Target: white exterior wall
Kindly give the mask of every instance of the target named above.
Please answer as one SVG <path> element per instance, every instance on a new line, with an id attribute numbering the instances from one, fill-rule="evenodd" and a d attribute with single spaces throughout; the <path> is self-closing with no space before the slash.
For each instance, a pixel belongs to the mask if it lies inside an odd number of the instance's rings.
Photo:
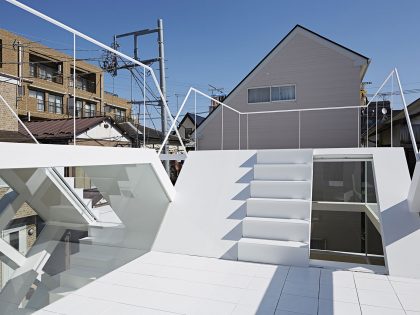
<path id="1" fill-rule="evenodd" d="M 129 143 L 129 140 L 124 136 L 112 125 L 109 122 L 105 121 L 91 129 L 88 130 L 84 133 L 77 136 L 77 139 L 85 139 L 106 140 L 116 140 Z M 107 129 L 104 125 L 108 125 Z"/>
<path id="2" fill-rule="evenodd" d="M 242 221 L 246 214 L 246 199 L 250 197 L 249 186 L 249 181 L 253 179 L 253 166 L 256 162 L 256 151 L 226 151 L 190 152 L 177 181 L 175 188 L 177 193 L 174 201 L 170 204 L 152 250 L 237 260 L 237 242 L 242 236 Z"/>

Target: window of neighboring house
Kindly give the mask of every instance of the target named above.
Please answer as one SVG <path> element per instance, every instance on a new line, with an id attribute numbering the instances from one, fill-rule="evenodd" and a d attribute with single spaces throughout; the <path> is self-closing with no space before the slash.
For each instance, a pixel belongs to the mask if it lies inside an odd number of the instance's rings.
<path id="1" fill-rule="evenodd" d="M 110 113 L 114 110 L 111 110 L 114 108 L 110 107 L 112 106 L 106 105 L 104 107 L 104 113 Z"/>
<path id="2" fill-rule="evenodd" d="M 49 95 L 48 101 L 49 105 L 49 112 L 51 113 L 62 114 L 63 112 L 63 97 L 58 95 L 50 94 Z"/>
<path id="3" fill-rule="evenodd" d="M 193 128 L 185 128 L 185 137 L 186 139 L 190 139 L 193 132 Z"/>
<path id="4" fill-rule="evenodd" d="M 288 101 L 292 101 L 296 99 L 296 89 L 295 85 L 285 85 L 283 86 L 277 86 L 257 88 L 252 88 L 248 89 L 248 103 L 260 103 L 267 102 Z"/>
<path id="5" fill-rule="evenodd" d="M 44 92 L 42 92 L 34 90 L 29 90 L 29 96 L 35 98 L 37 102 L 37 111 L 44 112 L 45 110 Z"/>
<path id="6" fill-rule="evenodd" d="M 125 112 L 127 112 L 123 109 L 116 108 L 115 111 L 115 119 L 119 121 L 124 120 L 125 116 Z"/>
<path id="7" fill-rule="evenodd" d="M 34 63 L 30 63 L 29 65 L 30 69 L 30 77 L 35 77 L 36 74 L 35 65 Z"/>
<path id="8" fill-rule="evenodd" d="M 287 86 L 283 86 L 271 87 L 271 101 L 284 101 L 295 100 L 295 85 L 285 85 Z"/>
<path id="9" fill-rule="evenodd" d="M 95 116 L 96 108 L 96 104 L 90 103 L 86 103 L 84 107 L 84 117 L 93 117 Z"/>
<path id="10" fill-rule="evenodd" d="M 76 117 L 81 117 L 83 113 L 83 102 L 80 100 L 76 100 Z"/>
<path id="11" fill-rule="evenodd" d="M 263 88 L 254 88 L 248 89 L 248 103 L 255 103 L 270 102 L 270 87 L 265 87 Z"/>

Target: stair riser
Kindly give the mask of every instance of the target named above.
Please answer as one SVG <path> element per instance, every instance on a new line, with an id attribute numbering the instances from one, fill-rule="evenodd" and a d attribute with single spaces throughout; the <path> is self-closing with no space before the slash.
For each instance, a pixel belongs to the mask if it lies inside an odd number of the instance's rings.
<path id="1" fill-rule="evenodd" d="M 251 197 L 256 198 L 267 198 L 290 199 L 302 199 L 309 200 L 311 197 L 311 182 L 282 182 L 256 181 L 252 181 L 250 187 L 251 193 Z"/>
<path id="2" fill-rule="evenodd" d="M 298 219 L 309 220 L 311 208 L 310 207 L 310 201 L 303 201 L 273 200 L 265 200 L 263 199 L 257 200 L 247 199 L 247 216 L 250 217 L 282 218 L 289 219 Z"/>
<path id="3" fill-rule="evenodd" d="M 117 179 L 111 178 L 95 178 L 94 177 L 93 182 L 101 191 L 106 192 L 107 195 L 120 195 L 121 193 L 119 188 Z"/>
<path id="4" fill-rule="evenodd" d="M 312 163 L 313 150 L 307 150 L 303 149 L 301 150 L 259 150 L 257 153 L 257 164 L 273 164 L 280 163 L 278 164 L 287 163 Z"/>
<path id="5" fill-rule="evenodd" d="M 259 244 L 254 244 L 244 243 L 238 242 L 238 260 L 254 262 L 259 263 L 278 264 L 282 265 L 303 266 L 305 267 L 309 265 L 309 250 L 307 247 L 299 248 L 295 248 L 284 246 L 279 246 Z"/>
<path id="6" fill-rule="evenodd" d="M 283 181 L 291 180 L 310 180 L 312 176 L 312 170 L 310 165 L 298 165 L 288 164 L 282 165 L 278 164 L 276 165 L 272 165 L 256 164 L 254 167 L 254 180 L 285 180 Z"/>
<path id="7" fill-rule="evenodd" d="M 108 260 L 102 260 L 91 258 L 83 257 L 79 257 L 76 255 L 72 255 L 70 259 L 70 267 L 76 267 L 76 268 L 81 266 L 84 267 L 95 268 L 99 268 L 99 270 L 105 270 L 109 269 L 112 264 L 112 259 Z"/>
<path id="8" fill-rule="evenodd" d="M 50 304 L 57 301 L 65 296 L 58 294 L 50 292 L 49 295 L 49 304 Z"/>
<path id="9" fill-rule="evenodd" d="M 106 243 L 113 244 L 117 244 L 122 241 L 124 240 L 125 234 L 125 229 L 123 228 L 100 227 L 89 227 L 89 236 L 92 237 L 95 241 L 106 244 Z"/>
<path id="10" fill-rule="evenodd" d="M 309 231 L 310 229 L 309 222 L 305 223 L 294 223 L 270 221 L 261 221 L 243 220 L 243 237 L 249 238 L 253 238 L 273 240 L 294 241 L 309 243 Z"/>

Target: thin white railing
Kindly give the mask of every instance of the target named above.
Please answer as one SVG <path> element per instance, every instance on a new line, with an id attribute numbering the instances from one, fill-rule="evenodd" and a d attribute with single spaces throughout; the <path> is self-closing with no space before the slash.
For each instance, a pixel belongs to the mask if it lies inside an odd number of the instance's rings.
<path id="1" fill-rule="evenodd" d="M 420 157 L 411 122 L 400 79 L 398 74 L 398 70 L 394 68 L 385 79 L 370 101 L 365 105 L 333 107 L 327 107 L 300 109 L 276 110 L 264 111 L 242 112 L 192 87 L 188 91 L 168 132 L 161 147 L 166 144 L 170 133 L 174 127 L 191 93 L 194 92 L 194 109 L 196 113 L 197 103 L 196 95 L 198 94 L 221 106 L 221 150 L 224 149 L 224 108 L 238 114 L 238 146 L 241 150 L 241 119 L 242 115 L 246 115 L 246 149 L 249 149 L 249 115 L 255 115 L 281 113 L 289 113 L 298 112 L 298 147 L 301 148 L 301 115 L 305 112 L 334 110 L 357 109 L 357 115 L 358 119 L 357 126 L 358 131 L 357 134 L 358 140 L 357 138 L 358 147 L 360 147 L 361 132 L 360 117 L 360 110 L 364 109 L 366 112 L 366 146 L 369 147 L 369 117 L 368 113 L 369 107 L 374 101 L 389 80 L 392 79 L 392 90 L 393 86 L 394 75 L 395 75 L 402 101 L 406 120 L 411 140 L 417 161 Z M 377 120 L 377 107 L 376 109 L 375 143 L 377 147 L 378 140 Z M 197 150 L 197 142 L 198 136 L 196 128 L 194 131 L 195 147 Z M 393 124 L 392 107 L 391 109 L 391 129 Z M 391 94 L 393 96 L 393 90 Z"/>
<path id="2" fill-rule="evenodd" d="M 312 108 L 302 109 L 275 110 L 265 111 L 242 112 L 210 96 L 195 88 L 191 87 L 188 91 L 175 117 L 174 121 L 177 121 L 191 93 L 198 94 L 214 102 L 219 104 L 221 107 L 221 150 L 225 149 L 224 148 L 224 108 L 238 114 L 239 119 L 238 122 L 238 146 L 241 150 L 241 130 L 240 124 L 241 118 L 244 114 L 246 117 L 246 131 L 247 137 L 246 148 L 249 149 L 249 115 L 273 114 L 278 113 L 298 113 L 298 147 L 301 148 L 301 112 L 307 112 L 333 110 L 356 109 L 358 112 L 360 108 L 364 108 L 364 106 L 353 106 L 331 107 Z M 165 145 L 174 126 L 174 124 L 172 124 L 165 139 L 161 146 L 161 149 Z M 197 141 L 197 134 L 195 129 L 194 134 L 195 143 Z M 359 129 L 357 137 L 360 138 L 360 127 Z M 194 107 L 196 110 L 196 98 L 194 100 L 195 102 Z M 358 114 L 359 117 L 359 111 Z"/>
<path id="3" fill-rule="evenodd" d="M 139 61 L 129 56 L 96 40 L 85 34 L 38 11 L 16 0 L 4 0 L 9 3 L 58 27 L 73 34 L 73 45 L 74 73 L 76 66 L 76 36 L 77 36 L 87 41 L 132 63 L 143 68 L 144 72 L 149 71 L 156 89 L 164 107 L 166 113 L 174 127 L 170 129 L 175 131 L 181 146 L 186 155 L 187 152 L 178 129 L 173 122 L 175 122 L 172 116 L 166 100 L 163 94 L 153 69 Z M 76 116 L 74 111 L 74 132 L 75 130 L 75 122 Z M 76 98 L 75 89 L 74 92 L 74 104 Z M 144 93 L 144 99 L 147 97 Z M 142 83 L 145 84 L 145 79 Z M 76 103 L 72 106 L 75 107 Z M 160 152 L 162 148 L 158 151 Z M 167 135 L 169 135 L 168 131 Z"/>
<path id="4" fill-rule="evenodd" d="M 76 201 L 83 209 L 86 212 L 95 220 L 99 219 L 96 216 L 89 208 L 84 202 L 77 194 L 74 190 L 74 188 L 70 187 L 66 181 L 57 170 L 55 167 L 48 167 L 45 171 L 51 171 L 51 175 L 56 178 L 57 178 L 59 182 L 62 186 L 66 188 L 67 192 L 73 196 Z M 40 143 L 19 117 L 18 115 L 8 103 L 0 93 L 0 101 L 5 104 L 8 109 L 16 119 L 19 124 L 20 124 L 35 143 L 39 145 Z"/>
<path id="5" fill-rule="evenodd" d="M 376 103 L 375 114 L 375 146 L 378 147 L 378 110 L 377 108 L 378 102 L 374 101 L 386 84 L 391 78 L 391 101 L 390 105 L 391 123 L 391 148 L 393 145 L 393 114 L 392 112 L 394 88 L 394 75 L 397 84 L 403 107 L 404 114 L 406 121 L 412 145 L 416 160 L 420 160 L 420 155 L 414 133 L 404 93 L 399 75 L 397 68 L 394 68 L 389 74 L 371 99 L 365 106 L 366 108 L 366 146 L 369 147 L 369 115 L 368 113 L 369 107 L 372 103 Z"/>

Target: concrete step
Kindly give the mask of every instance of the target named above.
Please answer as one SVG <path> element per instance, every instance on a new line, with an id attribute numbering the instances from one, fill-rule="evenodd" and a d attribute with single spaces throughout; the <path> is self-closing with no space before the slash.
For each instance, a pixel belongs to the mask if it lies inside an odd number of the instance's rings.
<path id="1" fill-rule="evenodd" d="M 98 268 L 98 271 L 103 272 L 108 271 L 113 266 L 114 262 L 117 258 L 112 255 L 108 254 L 103 254 L 84 251 L 85 252 L 79 252 L 74 254 L 70 256 L 70 267 L 73 268 L 85 267 L 92 268 Z"/>
<path id="2" fill-rule="evenodd" d="M 284 163 L 288 164 L 297 163 L 312 163 L 313 157 L 313 149 L 283 149 L 279 150 L 257 150 L 257 164 L 280 164 Z"/>
<path id="3" fill-rule="evenodd" d="M 298 199 L 281 199 L 259 198 L 247 198 L 247 216 L 250 217 L 276 218 L 310 220 L 311 204 L 310 200 Z"/>
<path id="4" fill-rule="evenodd" d="M 243 238 L 238 241 L 238 260 L 261 263 L 301 266 L 309 266 L 309 248 L 308 244 L 300 242 L 267 240 L 261 239 Z"/>
<path id="5" fill-rule="evenodd" d="M 307 200 L 311 199 L 311 192 L 312 186 L 310 181 L 270 181 L 254 180 L 250 182 L 251 198 L 264 198 L 287 199 L 303 199 Z"/>
<path id="6" fill-rule="evenodd" d="M 122 259 L 129 258 L 127 259 L 139 257 L 140 255 L 144 254 L 144 250 L 129 248 L 111 244 L 91 243 L 90 244 L 88 240 L 80 242 L 79 247 L 80 252 L 87 252 L 95 254 L 112 256 L 119 259 Z"/>
<path id="7" fill-rule="evenodd" d="M 78 289 L 91 282 L 95 280 L 106 273 L 95 268 L 91 268 L 79 266 L 69 269 L 59 274 L 60 278 L 60 286 L 63 287 Z"/>
<path id="8" fill-rule="evenodd" d="M 95 224 L 89 225 L 88 232 L 89 236 L 96 240 L 100 244 L 117 244 L 123 241 L 126 233 L 125 227 L 123 224 L 113 223 L 102 223 L 98 222 Z"/>
<path id="9" fill-rule="evenodd" d="M 66 287 L 63 287 L 61 286 L 49 292 L 49 302 L 50 304 L 72 293 L 75 289 Z"/>
<path id="10" fill-rule="evenodd" d="M 291 181 L 298 180 L 296 181 L 307 180 L 311 180 L 312 176 L 312 164 L 254 164 L 254 180 L 272 180 L 287 181 Z"/>
<path id="11" fill-rule="evenodd" d="M 96 177 L 92 179 L 93 183 L 97 186 L 103 196 L 108 195 L 106 196 L 113 195 L 120 195 L 121 193 L 118 180 L 117 178 L 106 178 Z"/>
<path id="12" fill-rule="evenodd" d="M 292 219 L 261 218 L 251 217 L 246 217 L 243 221 L 243 237 L 247 238 L 266 239 L 271 240 L 294 241 L 309 243 L 310 226 L 309 221 L 304 220 Z"/>

